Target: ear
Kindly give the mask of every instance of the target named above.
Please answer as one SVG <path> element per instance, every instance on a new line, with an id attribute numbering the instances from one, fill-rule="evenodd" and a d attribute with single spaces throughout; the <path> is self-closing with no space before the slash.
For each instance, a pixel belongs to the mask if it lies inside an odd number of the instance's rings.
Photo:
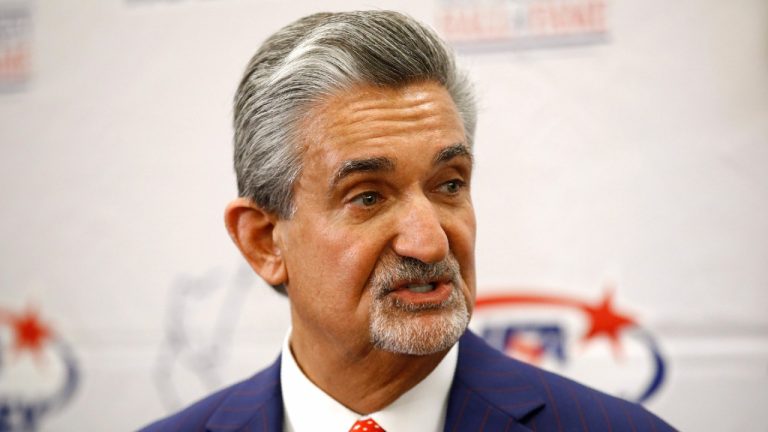
<path id="1" fill-rule="evenodd" d="M 252 200 L 240 197 L 229 203 L 225 211 L 225 223 L 230 236 L 250 265 L 266 282 L 273 286 L 284 284 L 287 280 L 287 273 L 279 246 L 274 242 L 273 231 L 278 220 L 277 216 L 258 207 Z"/>

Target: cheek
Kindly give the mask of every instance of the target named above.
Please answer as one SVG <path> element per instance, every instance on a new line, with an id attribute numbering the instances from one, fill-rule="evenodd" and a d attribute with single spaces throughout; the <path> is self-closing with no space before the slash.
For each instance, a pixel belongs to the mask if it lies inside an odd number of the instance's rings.
<path id="1" fill-rule="evenodd" d="M 360 230 L 361 232 L 351 232 L 340 239 L 338 252 L 336 255 L 338 258 L 334 264 L 339 272 L 343 272 L 343 279 L 348 283 L 347 288 L 359 297 L 364 297 L 368 296 L 367 283 L 382 253 L 383 249 L 381 244 L 375 240 L 370 232 L 375 230 Z"/>
<path id="2" fill-rule="evenodd" d="M 466 283 L 467 294 L 473 301 L 475 294 L 475 252 L 474 254 L 476 229 L 474 213 L 470 207 L 465 211 L 454 214 L 455 218 L 453 223 L 450 227 L 450 231 L 451 251 L 460 263 L 463 278 Z"/>
<path id="3" fill-rule="evenodd" d="M 367 315 L 368 305 L 363 299 L 367 296 L 366 283 L 379 258 L 381 251 L 370 233 L 372 229 L 347 230 L 326 228 L 322 230 L 304 230 L 293 237 L 292 248 L 294 252 L 287 261 L 291 286 L 317 297 L 330 311 L 347 312 L 358 309 Z"/>
<path id="4" fill-rule="evenodd" d="M 448 211 L 444 224 L 444 228 L 451 244 L 452 252 L 456 255 L 467 255 L 470 259 L 474 254 L 476 230 L 476 225 L 474 212 L 471 206 L 458 210 Z"/>

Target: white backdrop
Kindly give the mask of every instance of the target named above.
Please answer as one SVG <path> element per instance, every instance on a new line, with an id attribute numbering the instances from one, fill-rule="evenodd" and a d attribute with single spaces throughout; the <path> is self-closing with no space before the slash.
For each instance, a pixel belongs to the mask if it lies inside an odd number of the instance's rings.
<path id="1" fill-rule="evenodd" d="M 0 404 L 14 406 L 53 393 L 67 381 L 76 386 L 71 397 L 60 396 L 61 408 L 41 417 L 40 431 L 132 430 L 220 386 L 247 376 L 275 359 L 288 322 L 287 302 L 250 274 L 222 227 L 223 208 L 236 193 L 231 164 L 231 98 L 245 64 L 264 37 L 291 21 L 313 11 L 382 8 L 401 10 L 435 26 L 440 1 L 330 1 L 319 7 L 312 1 L 178 0 L 2 1 L 0 14 L 12 7 L 29 11 L 28 32 L 17 32 L 30 56 L 25 83 L 0 86 Z M 684 431 L 768 430 L 768 144 L 768 4 L 763 0 L 612 1 L 605 38 L 581 45 L 462 51 L 460 57 L 477 87 L 481 102 L 473 190 L 479 226 L 477 250 L 479 294 L 538 293 L 598 303 L 612 285 L 616 309 L 629 313 L 657 341 L 667 369 L 665 381 L 645 405 Z M 24 333 L 40 346 L 14 346 L 25 310 L 51 332 Z M 578 379 L 599 381 L 600 369 L 585 367 Z M 74 359 L 63 362 L 61 343 L 70 348 Z M 0 38 L 0 60 L 9 43 L 8 35 Z M 78 373 L 66 375 L 65 362 Z"/>

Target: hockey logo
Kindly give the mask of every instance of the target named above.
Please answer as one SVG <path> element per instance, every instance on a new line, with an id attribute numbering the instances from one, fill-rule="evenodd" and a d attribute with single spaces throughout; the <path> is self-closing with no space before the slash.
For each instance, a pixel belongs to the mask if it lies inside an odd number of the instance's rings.
<path id="1" fill-rule="evenodd" d="M 17 312 L 0 307 L 0 432 L 28 432 L 38 430 L 41 420 L 46 416 L 60 409 L 70 401 L 78 386 L 79 375 L 76 361 L 70 348 L 62 338 L 30 308 L 22 312 Z"/>

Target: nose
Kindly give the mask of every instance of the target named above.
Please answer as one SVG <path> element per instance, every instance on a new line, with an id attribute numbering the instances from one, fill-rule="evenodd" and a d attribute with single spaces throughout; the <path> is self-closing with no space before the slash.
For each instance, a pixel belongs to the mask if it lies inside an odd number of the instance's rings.
<path id="1" fill-rule="evenodd" d="M 414 258 L 426 263 L 434 263 L 443 260 L 449 254 L 449 242 L 439 214 L 433 204 L 425 196 L 402 203 L 403 207 L 397 225 L 397 233 L 393 241 L 393 249 L 399 256 Z"/>

